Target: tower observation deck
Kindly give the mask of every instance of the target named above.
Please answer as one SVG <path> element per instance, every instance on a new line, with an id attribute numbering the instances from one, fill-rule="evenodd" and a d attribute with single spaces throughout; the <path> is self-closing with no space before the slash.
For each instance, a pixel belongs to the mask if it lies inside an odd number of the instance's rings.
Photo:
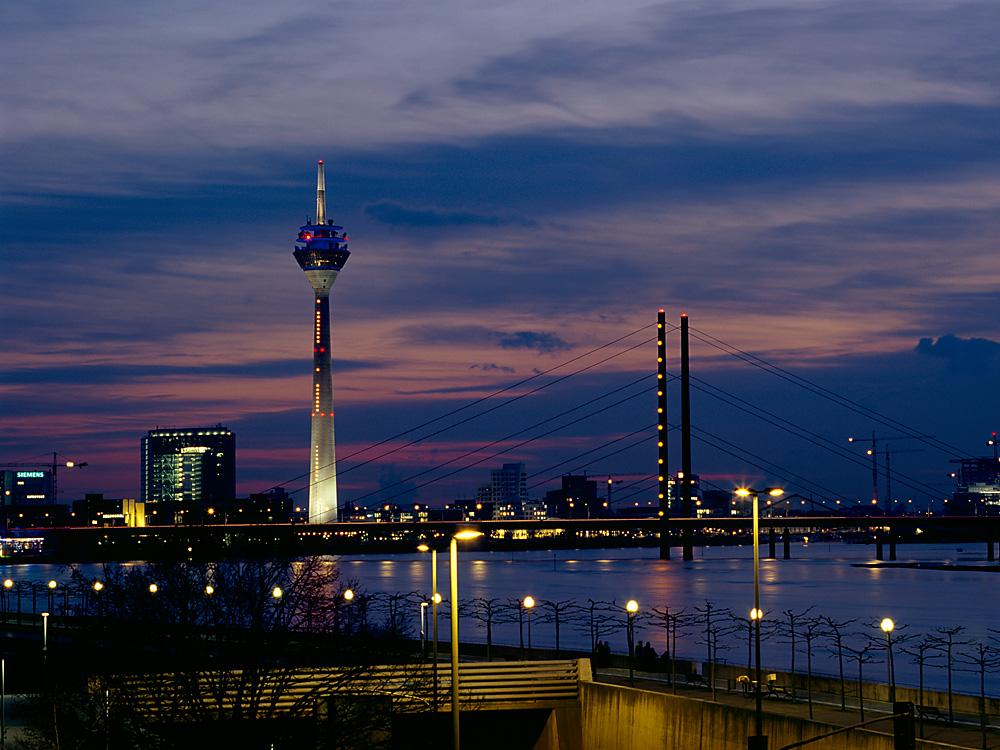
<path id="1" fill-rule="evenodd" d="M 308 517 L 311 523 L 325 523 L 337 520 L 337 493 L 330 330 L 329 291 L 349 256 L 347 235 L 344 229 L 326 218 L 324 165 L 321 159 L 318 163 L 316 220 L 300 228 L 293 255 L 312 286 L 315 302 L 313 328 L 313 384 L 311 416 L 311 443 Z"/>

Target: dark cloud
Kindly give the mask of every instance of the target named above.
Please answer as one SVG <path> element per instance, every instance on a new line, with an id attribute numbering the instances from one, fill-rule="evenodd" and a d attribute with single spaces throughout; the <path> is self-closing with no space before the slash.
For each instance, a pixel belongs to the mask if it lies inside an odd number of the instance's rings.
<path id="1" fill-rule="evenodd" d="M 194 366 L 161 364 L 149 365 L 128 364 L 122 365 L 80 365 L 51 367 L 15 368 L 0 367 L 0 377 L 7 385 L 41 385 L 94 383 L 123 385 L 153 379 L 175 377 L 261 379 L 312 375 L 309 359 L 288 359 L 253 363 Z M 384 364 L 360 360 L 333 359 L 333 371 L 340 373 L 381 368 Z"/>
<path id="2" fill-rule="evenodd" d="M 531 349 L 541 353 L 550 353 L 568 350 L 572 348 L 569 344 L 556 335 L 549 333 L 525 331 L 510 333 L 498 333 L 494 334 L 501 348 L 508 349 Z"/>
<path id="3" fill-rule="evenodd" d="M 447 212 L 428 209 L 412 209 L 391 201 L 382 201 L 364 207 L 364 215 L 380 223 L 395 226 L 440 228 L 445 227 L 484 226 L 497 226 L 507 224 L 516 224 L 522 226 L 531 225 L 530 221 L 505 219 L 497 216 L 482 215 L 468 212 Z"/>
<path id="4" fill-rule="evenodd" d="M 935 341 L 931 338 L 921 338 L 915 350 L 921 355 L 942 359 L 947 362 L 951 371 L 972 375 L 991 375 L 997 372 L 1000 361 L 1000 343 L 982 338 L 971 338 L 965 339 L 949 334 L 940 337 Z"/>
<path id="5" fill-rule="evenodd" d="M 483 364 L 475 364 L 470 366 L 469 370 L 475 370 L 477 369 L 486 372 L 501 372 L 511 374 L 515 372 L 514 368 L 507 366 L 502 366 L 495 363 L 487 363 Z"/>

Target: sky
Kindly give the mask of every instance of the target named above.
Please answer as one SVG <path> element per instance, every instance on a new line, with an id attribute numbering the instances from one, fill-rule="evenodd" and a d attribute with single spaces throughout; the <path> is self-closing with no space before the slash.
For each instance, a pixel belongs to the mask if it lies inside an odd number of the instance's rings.
<path id="1" fill-rule="evenodd" d="M 711 489 L 775 482 L 807 496 L 870 502 L 873 473 L 863 450 L 846 437 L 875 435 L 891 452 L 894 497 L 919 504 L 951 492 L 950 459 L 988 454 L 987 437 L 1000 426 L 1000 261 L 996 258 L 1000 223 L 1000 7 L 992 0 L 661 2 L 435 0 L 431 1 L 145 2 L 6 3 L 0 36 L 0 232 L 4 289 L 0 302 L 0 461 L 38 461 L 53 453 L 89 466 L 59 473 L 61 499 L 138 496 L 140 438 L 148 429 L 225 424 L 237 433 L 239 493 L 282 485 L 302 498 L 309 447 L 311 292 L 291 255 L 298 227 L 314 214 L 316 161 L 325 160 L 328 214 L 348 230 L 352 255 L 331 296 L 341 502 L 442 502 L 471 495 L 502 462 L 525 461 L 536 498 L 568 471 L 621 479 L 615 503 L 649 502 L 655 465 L 654 320 L 662 307 L 672 330 L 686 313 L 691 324 L 693 469 Z M 679 336 L 670 330 L 668 368 L 676 375 Z M 731 351 L 747 352 L 781 371 L 750 366 Z M 670 472 L 680 469 L 679 436 L 672 432 Z M 669 419 L 678 422 L 677 383 L 670 383 Z"/>

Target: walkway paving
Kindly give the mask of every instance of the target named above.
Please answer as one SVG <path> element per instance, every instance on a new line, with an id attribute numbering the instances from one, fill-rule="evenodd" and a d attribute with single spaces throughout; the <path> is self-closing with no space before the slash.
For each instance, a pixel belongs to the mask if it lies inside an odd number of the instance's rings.
<path id="1" fill-rule="evenodd" d="M 994 750 L 1000 748 L 1000 727 L 988 727 L 985 746 L 977 715 L 957 715 L 954 726 L 942 721 L 918 721 L 918 737 L 951 747 Z M 850 726 L 861 721 L 856 699 L 848 699 L 846 712 L 841 710 L 839 695 L 814 693 L 812 717 L 815 721 L 834 726 Z M 764 713 L 809 719 L 809 707 L 804 694 L 797 695 L 798 701 L 768 697 L 763 702 Z M 659 692 L 674 692 L 665 676 L 636 672 L 635 688 Z M 720 682 L 715 697 L 717 703 L 753 709 L 755 701 L 746 699 L 741 692 L 727 692 L 724 684 Z M 603 667 L 594 674 L 595 681 L 628 686 L 628 671 Z M 685 686 L 682 681 L 676 688 L 676 695 L 686 698 L 712 701 L 711 688 Z M 865 721 L 890 712 L 887 702 L 865 700 Z M 869 731 L 891 734 L 890 722 L 886 721 L 884 725 L 876 724 Z M 816 748 L 831 746 L 817 743 Z"/>

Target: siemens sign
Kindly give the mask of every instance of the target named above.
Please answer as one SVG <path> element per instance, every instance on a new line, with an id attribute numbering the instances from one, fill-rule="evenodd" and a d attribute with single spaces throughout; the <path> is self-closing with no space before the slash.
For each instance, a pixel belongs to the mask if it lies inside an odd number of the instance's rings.
<path id="1" fill-rule="evenodd" d="M 20 471 L 16 473 L 16 478 L 45 478 L 45 472 L 39 471 Z"/>

